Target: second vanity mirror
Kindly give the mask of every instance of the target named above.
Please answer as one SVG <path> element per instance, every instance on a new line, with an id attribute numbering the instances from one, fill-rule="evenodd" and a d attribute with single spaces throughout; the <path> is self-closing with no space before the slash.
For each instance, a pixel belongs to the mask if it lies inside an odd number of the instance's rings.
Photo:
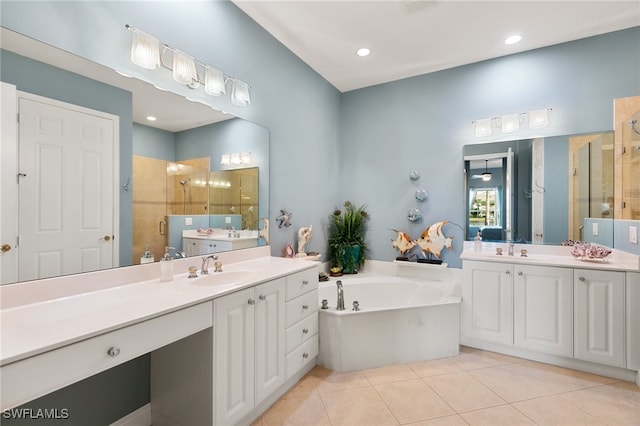
<path id="1" fill-rule="evenodd" d="M 219 203 L 208 198 L 217 196 L 216 192 L 209 193 L 209 182 L 213 173 L 234 173 L 231 169 L 252 169 L 257 180 L 250 195 L 244 194 L 244 204 L 238 204 L 239 227 L 257 229 L 259 217 L 269 217 L 269 130 L 248 121 L 218 112 L 206 105 L 187 101 L 184 97 L 168 92 L 162 92 L 147 83 L 121 76 L 113 70 L 2 28 L 2 81 L 17 86 L 17 90 L 101 111 L 100 105 L 105 105 L 105 111 L 119 118 L 119 150 L 114 157 L 116 164 L 113 175 L 113 203 L 109 208 L 115 219 L 113 229 L 105 232 L 100 242 L 113 247 L 113 262 L 104 268 L 138 264 L 148 241 L 147 231 L 159 235 L 158 248 L 152 248 L 156 261 L 162 254 L 162 247 L 169 242 L 169 217 L 176 216 L 185 225 L 190 217 L 205 217 L 202 227 L 217 226 L 210 221 L 210 210 Z M 6 268 L 5 264 L 18 266 L 18 262 L 3 260 L 18 255 L 18 246 L 11 244 L 11 249 L 3 259 L 1 282 L 6 283 L 83 272 L 102 268 L 92 267 L 87 269 L 82 266 L 69 270 L 53 266 L 50 270 L 26 275 Z M 195 159 L 199 161 L 193 176 L 178 179 L 171 177 L 171 166 Z M 243 166 L 223 165 L 220 160 L 226 153 L 251 153 L 251 163 Z M 148 96 L 158 96 L 150 101 L 158 120 L 154 123 L 144 120 L 149 112 L 137 110 L 138 101 Z M 156 160 L 164 165 L 154 172 L 145 165 L 135 174 L 136 158 Z M 162 217 L 150 219 L 149 212 L 161 204 Z M 3 219 L 9 216 L 4 210 L 16 205 L 2 202 Z M 155 196 L 154 200 L 136 198 L 136 193 Z M 133 88 L 141 85 L 151 94 L 143 94 Z M 17 230 L 3 225 L 0 233 Z M 170 119 L 170 124 L 162 125 L 163 119 Z M 200 203 L 201 195 L 206 195 L 206 201 Z M 114 95 L 105 95 L 113 87 Z M 21 217 L 21 212 L 14 212 L 16 217 Z M 185 216 L 187 205 L 191 208 Z M 206 187 L 202 194 L 197 191 Z M 70 247 L 77 252 L 79 247 Z"/>
<path id="2" fill-rule="evenodd" d="M 570 135 L 502 142 L 467 145 L 463 149 L 465 172 L 466 240 L 472 240 L 479 234 L 486 241 L 544 244 L 559 244 L 568 239 L 593 241 L 613 247 L 614 196 L 615 192 L 614 171 L 614 147 L 613 132 L 607 131 L 578 135 Z"/>

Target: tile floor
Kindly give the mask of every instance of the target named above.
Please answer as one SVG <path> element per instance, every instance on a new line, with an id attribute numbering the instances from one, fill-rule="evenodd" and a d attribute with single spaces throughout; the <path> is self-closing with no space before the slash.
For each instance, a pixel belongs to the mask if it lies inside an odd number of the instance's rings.
<path id="1" fill-rule="evenodd" d="M 338 373 L 316 366 L 293 388 L 266 411 L 252 426 L 289 425 L 338 425 L 359 426 L 382 425 L 489 425 L 493 426 L 540 425 L 640 425 L 640 389 L 635 384 L 484 351 L 462 347 L 459 356 L 428 361 L 345 373 Z"/>

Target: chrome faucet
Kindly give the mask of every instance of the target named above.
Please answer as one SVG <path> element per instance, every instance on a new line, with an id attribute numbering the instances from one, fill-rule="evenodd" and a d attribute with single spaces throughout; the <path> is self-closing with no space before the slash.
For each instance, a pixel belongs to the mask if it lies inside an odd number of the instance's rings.
<path id="1" fill-rule="evenodd" d="M 209 255 L 211 256 L 203 257 L 202 259 L 203 261 L 201 269 L 201 274 L 204 275 L 208 274 L 208 263 L 211 258 L 215 261 L 219 260 L 217 255 Z M 215 271 L 216 273 L 217 271 L 217 267 Z"/>
<path id="2" fill-rule="evenodd" d="M 337 310 L 345 310 L 344 303 L 344 298 L 343 285 L 341 280 L 337 280 Z"/>

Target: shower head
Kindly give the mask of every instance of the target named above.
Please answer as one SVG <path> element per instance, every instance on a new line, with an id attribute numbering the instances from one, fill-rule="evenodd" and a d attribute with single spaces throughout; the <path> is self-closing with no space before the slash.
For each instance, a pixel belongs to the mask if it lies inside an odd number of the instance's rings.
<path id="1" fill-rule="evenodd" d="M 188 183 L 190 179 L 183 179 L 185 180 L 180 180 L 179 183 L 184 186 L 187 184 L 188 184 Z"/>

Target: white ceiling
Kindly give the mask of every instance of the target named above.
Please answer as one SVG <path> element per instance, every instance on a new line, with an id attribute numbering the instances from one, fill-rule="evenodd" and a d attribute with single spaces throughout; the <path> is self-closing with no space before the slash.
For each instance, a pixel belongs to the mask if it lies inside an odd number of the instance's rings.
<path id="1" fill-rule="evenodd" d="M 539 0 L 535 1 L 515 0 L 506 1 L 416 0 L 341 1 L 333 0 L 233 0 L 236 5 L 322 76 L 342 92 L 436 71 L 640 25 L 640 0 L 557 1 Z M 503 40 L 511 34 L 520 34 L 523 38 L 520 43 L 508 47 Z M 359 47 L 368 47 L 373 52 L 367 58 L 360 58 L 355 53 Z"/>

